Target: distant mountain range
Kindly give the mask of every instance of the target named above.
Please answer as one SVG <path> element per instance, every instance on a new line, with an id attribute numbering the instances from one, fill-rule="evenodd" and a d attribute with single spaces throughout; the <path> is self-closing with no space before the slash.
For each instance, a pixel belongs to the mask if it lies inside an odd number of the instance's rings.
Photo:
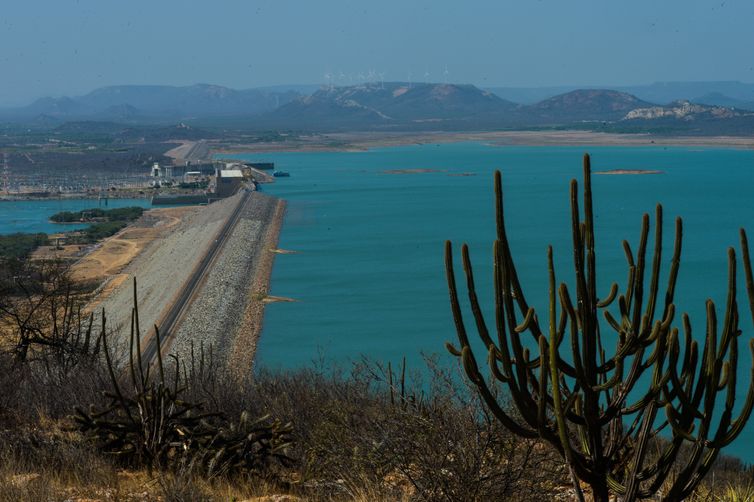
<path id="1" fill-rule="evenodd" d="M 522 89 L 500 88 L 484 90 L 472 85 L 428 83 L 382 82 L 339 87 L 285 86 L 240 90 L 204 84 L 183 87 L 161 86 L 118 86 L 101 88 L 81 97 L 43 98 L 25 107 L 0 110 L 0 121 L 13 121 L 48 128 L 71 122 L 90 124 L 97 122 L 127 124 L 191 124 L 201 127 L 230 127 L 238 129 L 320 131 L 354 130 L 478 130 L 528 128 L 575 127 L 610 131 L 681 132 L 691 134 L 752 134 L 754 130 L 754 85 L 735 82 L 699 83 L 666 83 L 635 87 L 641 92 L 637 94 L 620 89 L 571 89 L 562 88 Z"/>
<path id="2" fill-rule="evenodd" d="M 741 109 L 679 101 L 663 105 L 653 104 L 628 93 L 613 90 L 591 89 L 574 90 L 528 105 L 517 104 L 501 98 L 493 93 L 470 85 L 442 84 L 415 84 L 392 82 L 322 89 L 309 96 L 302 96 L 254 120 L 262 128 L 294 127 L 300 129 L 328 131 L 337 130 L 478 130 L 501 128 L 577 127 L 616 131 L 661 130 L 677 129 L 687 133 L 702 134 L 722 134 L 749 128 L 754 132 L 754 112 Z"/>
<path id="3" fill-rule="evenodd" d="M 164 86 L 146 86 L 136 85 L 103 87 L 81 97 L 42 98 L 27 106 L 13 109 L 0 110 L 0 117 L 9 120 L 27 120 L 43 116 L 64 121 L 71 120 L 113 120 L 131 122 L 163 120 L 182 120 L 199 117 L 234 116 L 253 116 L 272 110 L 300 96 L 299 92 L 290 88 L 236 90 L 216 85 L 198 84 L 184 87 Z"/>
<path id="4" fill-rule="evenodd" d="M 652 84 L 631 86 L 599 86 L 600 89 L 610 89 L 631 94 L 644 101 L 660 104 L 668 104 L 674 101 L 684 100 L 702 104 L 729 106 L 754 110 L 754 84 L 735 81 L 711 82 L 657 82 Z M 533 104 L 551 97 L 584 88 L 583 86 L 558 86 L 554 87 L 533 87 L 529 88 L 515 87 L 495 87 L 486 89 L 504 99 L 523 104 Z"/>

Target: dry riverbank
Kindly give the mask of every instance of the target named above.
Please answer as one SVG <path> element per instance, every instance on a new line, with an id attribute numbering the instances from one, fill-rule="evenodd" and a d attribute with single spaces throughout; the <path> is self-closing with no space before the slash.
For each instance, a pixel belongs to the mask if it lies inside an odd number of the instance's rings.
<path id="1" fill-rule="evenodd" d="M 413 132 L 401 133 L 360 132 L 304 135 L 287 139 L 281 142 L 258 142 L 246 144 L 227 142 L 212 145 L 212 152 L 228 155 L 252 153 L 298 151 L 303 152 L 330 151 L 363 151 L 374 148 L 423 144 L 438 144 L 460 142 L 479 142 L 497 146 L 673 146 L 741 148 L 750 149 L 754 148 L 754 138 L 748 137 L 726 136 L 695 137 L 691 136 L 661 136 L 649 134 L 624 134 L 583 131 L 494 131 L 490 132 L 441 132 L 417 133 Z"/>

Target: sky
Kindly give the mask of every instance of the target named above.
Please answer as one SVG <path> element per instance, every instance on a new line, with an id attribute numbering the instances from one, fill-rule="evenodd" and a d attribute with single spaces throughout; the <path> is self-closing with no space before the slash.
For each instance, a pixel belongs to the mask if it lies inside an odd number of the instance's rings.
<path id="1" fill-rule="evenodd" d="M 206 82 L 241 89 L 281 84 L 347 84 L 361 80 L 420 81 L 471 83 L 483 87 L 537 87 L 567 85 L 632 85 L 662 81 L 754 80 L 754 3 L 750 0 L 470 0 L 204 0 L 3 0 L 0 15 L 0 106 L 24 105 L 41 96 L 80 95 L 102 86 L 128 84 L 187 85 Z"/>

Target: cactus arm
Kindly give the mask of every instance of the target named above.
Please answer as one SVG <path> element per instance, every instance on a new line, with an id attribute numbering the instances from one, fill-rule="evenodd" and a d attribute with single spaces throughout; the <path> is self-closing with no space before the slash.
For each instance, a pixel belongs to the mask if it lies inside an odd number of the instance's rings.
<path id="1" fill-rule="evenodd" d="M 456 357 L 460 357 L 461 355 L 461 350 L 456 348 L 455 347 L 451 342 L 446 341 L 445 343 L 445 347 L 448 352 L 452 355 Z"/>
<path id="2" fill-rule="evenodd" d="M 612 328 L 617 332 L 622 332 L 623 330 L 621 326 L 611 313 L 606 310 L 603 312 L 603 316 L 611 327 Z"/>
<path id="3" fill-rule="evenodd" d="M 615 299 L 617 295 L 618 291 L 618 284 L 614 282 L 611 286 L 608 295 L 603 299 L 597 302 L 596 306 L 599 308 L 607 308 Z"/>
<path id="4" fill-rule="evenodd" d="M 501 243 L 503 254 L 508 257 L 510 268 L 510 282 L 513 293 L 519 308 L 522 313 L 528 312 L 529 307 L 522 289 L 520 283 L 516 269 L 512 261 L 512 257 L 505 227 L 502 182 L 502 177 L 501 173 L 498 169 L 494 175 L 495 206 L 496 220 L 497 238 Z M 538 343 L 538 338 L 542 334 L 537 323 L 532 326 L 531 334 L 534 341 Z"/>
<path id="5" fill-rule="evenodd" d="M 504 341 L 506 329 L 510 339 L 511 347 L 516 365 L 515 369 L 511 367 L 504 367 L 507 374 L 511 375 L 509 386 L 513 399 L 517 403 L 522 416 L 527 423 L 534 428 L 536 427 L 538 406 L 528 389 L 527 359 L 520 341 L 519 334 L 515 331 L 516 323 L 509 272 L 509 263 L 507 259 L 505 246 L 500 243 L 496 247 L 498 254 L 496 255 L 495 274 L 496 281 L 495 286 L 496 304 L 502 305 L 497 311 L 498 330 Z M 507 343 L 500 341 L 505 346 L 502 352 L 504 366 L 506 364 Z"/>
<path id="6" fill-rule="evenodd" d="M 514 373 L 513 369 L 513 365 L 507 340 L 505 323 L 504 319 L 505 315 L 505 306 L 503 288 L 503 270 L 504 266 L 501 257 L 501 244 L 499 240 L 494 242 L 493 253 L 495 258 L 493 267 L 495 305 L 495 319 L 499 342 L 500 355 L 504 373 L 511 376 L 511 391 L 517 390 L 518 384 L 513 378 Z"/>
<path id="7" fill-rule="evenodd" d="M 641 316 L 641 311 L 643 299 L 643 289 L 646 255 L 646 251 L 649 229 L 649 216 L 646 212 L 642 217 L 642 222 L 639 246 L 637 250 L 637 259 L 632 291 L 633 295 L 631 306 L 633 310 L 631 326 L 637 327 L 640 326 Z"/>
<path id="8" fill-rule="evenodd" d="M 163 385 L 165 384 L 164 365 L 163 367 L 162 353 L 161 355 L 162 349 L 161 342 L 159 333 L 159 329 L 156 324 L 154 326 L 156 339 L 158 367 L 160 379 L 160 383 Z"/>
<path id="9" fill-rule="evenodd" d="M 462 348 L 469 346 L 469 341 L 465 327 L 458 297 L 458 293 L 455 280 L 455 275 L 453 262 L 452 245 L 448 239 L 445 244 L 445 260 L 446 274 L 450 299 L 451 309 L 457 335 L 461 344 Z"/>
<path id="10" fill-rule="evenodd" d="M 654 318 L 657 297 L 659 285 L 659 276 L 660 264 L 662 253 L 662 239 L 663 217 L 663 212 L 661 203 L 656 205 L 655 226 L 654 249 L 652 267 L 650 278 L 650 285 L 646 308 L 644 316 L 648 320 Z"/>
<path id="11" fill-rule="evenodd" d="M 742 431 L 745 424 L 751 415 L 752 411 L 754 408 L 754 366 L 752 366 L 750 378 L 750 384 L 744 404 L 738 417 L 732 421 L 732 425 L 730 429 L 719 444 L 721 448 L 729 444 L 738 437 L 738 436 Z M 749 343 L 749 347 L 752 359 L 754 360 L 754 338 Z"/>
<path id="12" fill-rule="evenodd" d="M 548 345 L 543 334 L 539 340 L 539 348 L 541 356 L 541 363 L 539 367 L 538 398 L 537 402 L 538 406 L 537 413 L 537 423 L 540 436 L 546 438 L 549 432 L 549 419 L 547 416 L 548 395 L 547 390 L 547 375 L 550 368 L 547 363 L 547 355 L 549 351 Z M 558 387 L 558 381 L 555 379 L 553 387 Z"/>
<path id="13" fill-rule="evenodd" d="M 628 275 L 626 285 L 626 290 L 624 296 L 625 303 L 621 307 L 622 314 L 627 315 L 631 308 L 631 302 L 633 298 L 633 289 L 636 273 L 636 267 L 630 245 L 627 240 L 623 240 L 623 247 L 628 266 Z"/>
<path id="14" fill-rule="evenodd" d="M 533 439 L 539 437 L 538 432 L 521 425 L 510 417 L 500 406 L 483 378 L 479 372 L 478 367 L 469 346 L 465 346 L 462 352 L 462 360 L 464 368 L 469 378 L 477 387 L 483 399 L 495 417 L 506 427 L 516 434 L 520 435 L 525 438 Z"/>
<path id="15" fill-rule="evenodd" d="M 559 358 L 558 352 L 559 340 L 558 330 L 555 325 L 556 311 L 556 286 L 552 247 L 548 245 L 549 306 L 549 327 L 550 333 L 549 356 L 548 360 L 550 373 L 551 391 L 553 402 L 553 412 L 558 437 L 564 457 L 569 465 L 574 465 L 574 454 L 568 434 L 567 424 L 565 414 L 571 405 L 564 407 L 560 391 L 560 374 L 558 362 Z M 575 399 L 578 393 L 571 394 Z"/>
<path id="16" fill-rule="evenodd" d="M 535 310 L 530 306 L 526 313 L 524 318 L 521 323 L 514 327 L 514 331 L 519 334 L 529 329 L 530 329 L 532 323 L 535 318 Z"/>
<path id="17" fill-rule="evenodd" d="M 470 260 L 468 246 L 464 243 L 461 249 L 462 253 L 462 259 L 463 267 L 467 280 L 467 289 L 471 308 L 476 324 L 479 335 L 485 345 L 489 347 L 493 342 L 489 335 L 489 333 L 478 299 L 476 292 L 473 270 Z"/>
<path id="18" fill-rule="evenodd" d="M 728 350 L 728 346 L 735 334 L 735 327 L 736 321 L 735 317 L 736 299 L 736 258 L 735 251 L 732 247 L 728 249 L 728 288 L 722 334 L 717 356 L 718 359 L 722 359 Z"/>
<path id="19" fill-rule="evenodd" d="M 139 388 L 137 381 L 135 366 L 134 351 L 134 333 L 135 327 L 134 310 L 132 307 L 131 312 L 131 322 L 129 340 L 129 373 L 131 380 L 132 385 L 135 390 Z"/>
<path id="20" fill-rule="evenodd" d="M 488 353 L 488 364 L 491 370 L 493 376 L 498 380 L 503 383 L 509 383 L 512 377 L 510 375 L 506 375 L 503 370 L 499 369 L 498 362 L 499 359 L 498 354 L 498 350 L 493 344 L 489 346 Z"/>
<path id="21" fill-rule="evenodd" d="M 577 314 L 573 307 L 566 284 L 562 282 L 558 290 L 562 308 L 567 314 L 570 320 L 570 337 L 572 354 L 576 380 L 582 388 L 589 385 L 584 372 L 580 355 L 581 351 L 579 342 Z"/>

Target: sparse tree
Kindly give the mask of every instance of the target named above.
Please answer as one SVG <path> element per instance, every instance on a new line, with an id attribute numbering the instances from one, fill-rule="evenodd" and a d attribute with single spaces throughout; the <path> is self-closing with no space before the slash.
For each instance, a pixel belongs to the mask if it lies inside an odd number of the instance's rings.
<path id="1" fill-rule="evenodd" d="M 2 350 L 12 351 L 16 360 L 21 363 L 36 360 L 46 361 L 51 357 L 58 358 L 64 368 L 75 364 L 81 356 L 91 355 L 97 352 L 99 345 L 98 337 L 92 338 L 93 315 L 82 314 L 84 302 L 71 277 L 69 267 L 59 260 L 36 261 L 26 260 L 17 264 L 11 274 L 4 275 L 0 281 L 0 336 L 2 340 Z"/>

